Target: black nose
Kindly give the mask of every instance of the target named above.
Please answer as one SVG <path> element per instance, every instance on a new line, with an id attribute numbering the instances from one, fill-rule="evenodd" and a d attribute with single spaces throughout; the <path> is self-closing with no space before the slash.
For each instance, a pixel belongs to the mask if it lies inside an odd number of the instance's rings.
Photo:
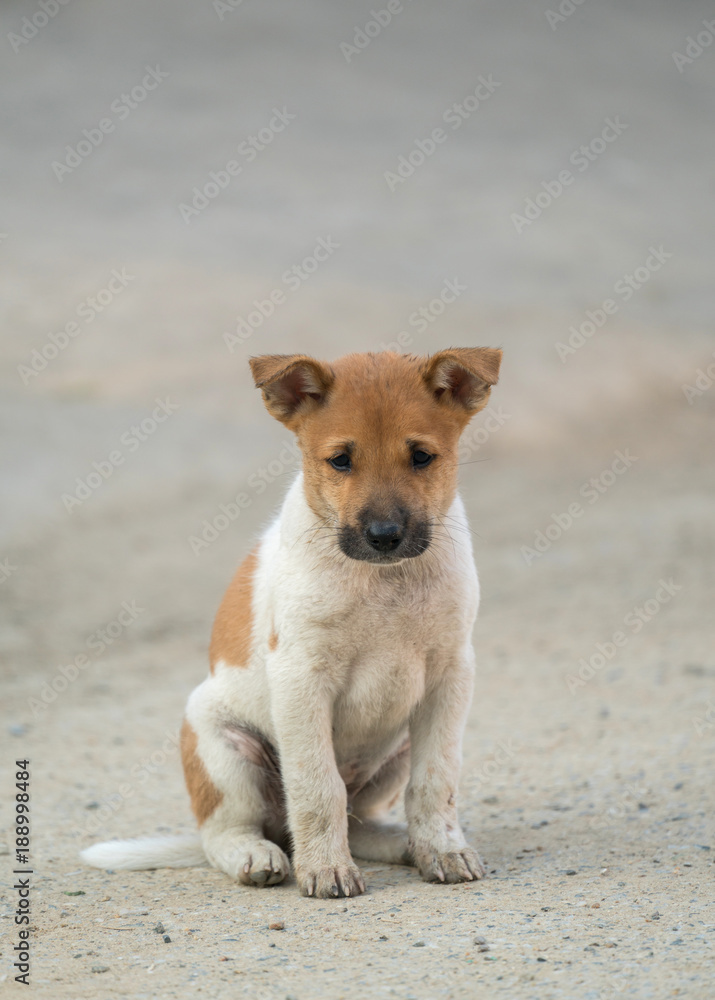
<path id="1" fill-rule="evenodd" d="M 395 550 L 401 543 L 403 536 L 401 526 L 393 522 L 371 522 L 365 530 L 366 539 L 372 547 L 381 552 L 387 552 Z"/>

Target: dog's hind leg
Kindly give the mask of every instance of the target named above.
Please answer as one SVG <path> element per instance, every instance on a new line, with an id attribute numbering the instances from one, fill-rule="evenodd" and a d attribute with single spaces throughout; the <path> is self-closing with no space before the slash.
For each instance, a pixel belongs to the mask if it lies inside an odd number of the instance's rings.
<path id="1" fill-rule="evenodd" d="M 353 855 L 366 860 L 409 865 L 413 864 L 408 848 L 407 828 L 405 824 L 380 822 L 378 818 L 394 806 L 402 793 L 409 778 L 410 762 L 410 743 L 406 741 L 393 756 L 388 759 L 368 783 L 362 788 L 351 802 L 348 829 L 350 849 Z"/>
<path id="2" fill-rule="evenodd" d="M 285 839 L 285 814 L 279 768 L 269 744 L 247 726 L 220 723 L 210 712 L 203 713 L 193 696 L 183 725 L 181 743 L 183 765 L 193 811 L 198 822 L 203 849 L 210 864 L 243 884 L 261 886 L 273 885 L 283 881 L 290 871 L 290 864 L 284 851 L 275 840 Z"/>

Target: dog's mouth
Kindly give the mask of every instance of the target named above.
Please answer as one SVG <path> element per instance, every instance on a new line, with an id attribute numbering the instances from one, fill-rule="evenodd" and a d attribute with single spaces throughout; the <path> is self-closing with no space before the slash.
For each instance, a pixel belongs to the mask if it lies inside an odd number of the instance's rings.
<path id="1" fill-rule="evenodd" d="M 338 543 L 342 553 L 351 559 L 385 565 L 394 564 L 422 555 L 428 548 L 432 539 L 431 525 L 427 522 L 419 522 L 407 527 L 391 522 L 373 522 L 364 527 L 359 527 L 346 524 L 342 525 L 338 532 Z"/>

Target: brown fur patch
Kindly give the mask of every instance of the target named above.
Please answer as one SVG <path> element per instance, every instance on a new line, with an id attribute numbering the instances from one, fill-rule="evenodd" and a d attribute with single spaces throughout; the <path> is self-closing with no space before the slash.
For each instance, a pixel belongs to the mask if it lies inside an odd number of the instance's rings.
<path id="1" fill-rule="evenodd" d="M 269 637 L 268 644 L 270 650 L 273 651 L 277 648 L 278 644 L 278 636 L 274 629 L 272 629 Z"/>
<path id="2" fill-rule="evenodd" d="M 267 409 L 279 420 L 289 422 L 297 409 L 310 409 L 312 405 L 321 400 L 333 381 L 333 374 L 328 366 L 305 355 L 267 355 L 249 359 L 256 387 L 261 388 Z"/>
<path id="3" fill-rule="evenodd" d="M 343 524 L 355 524 L 358 513 L 369 503 L 379 521 L 382 509 L 388 521 L 392 510 L 407 509 L 415 519 L 430 520 L 447 512 L 457 489 L 458 442 L 461 433 L 473 414 L 487 403 L 492 382 L 496 381 L 500 352 L 483 349 L 444 351 L 430 359 L 391 353 L 346 355 L 329 367 L 335 381 L 321 404 L 306 410 L 298 409 L 292 428 L 298 435 L 304 457 L 305 490 L 309 504 L 318 515 Z M 411 460 L 412 450 L 421 449 L 438 457 L 426 470 L 415 473 Z M 349 453 L 354 467 L 348 475 L 333 469 L 327 460 L 341 452 Z"/>
<path id="4" fill-rule="evenodd" d="M 302 355 L 270 355 L 250 359 L 256 385 L 262 389 L 267 409 L 297 434 L 302 449 L 306 499 L 315 513 L 331 524 L 355 526 L 360 512 L 370 507 L 370 515 L 377 521 L 393 521 L 395 511 L 407 512 L 412 522 L 429 525 L 448 511 L 457 487 L 457 448 L 460 434 L 472 416 L 487 404 L 492 386 L 498 381 L 502 350 L 481 348 L 448 348 L 429 357 L 384 352 L 347 355 L 330 364 Z M 436 457 L 428 467 L 416 474 L 411 457 L 418 449 Z M 328 460 L 345 452 L 352 462 L 349 474 L 334 470 Z"/>
<path id="5" fill-rule="evenodd" d="M 197 749 L 198 740 L 196 732 L 185 718 L 181 726 L 180 742 L 182 762 L 186 784 L 190 797 L 192 810 L 199 826 L 203 824 L 220 804 L 224 795 L 213 785 L 205 766 L 198 754 Z"/>
<path id="6" fill-rule="evenodd" d="M 212 674 L 218 661 L 223 660 L 228 666 L 247 667 L 251 652 L 253 620 L 252 602 L 253 592 L 253 580 L 258 560 L 258 546 L 256 546 L 243 561 L 228 588 L 215 618 L 210 645 L 210 667 Z"/>

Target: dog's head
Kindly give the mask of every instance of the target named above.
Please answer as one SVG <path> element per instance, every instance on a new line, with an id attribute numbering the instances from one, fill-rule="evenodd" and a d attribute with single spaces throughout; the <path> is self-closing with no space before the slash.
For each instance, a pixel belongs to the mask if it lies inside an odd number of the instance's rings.
<path id="1" fill-rule="evenodd" d="M 435 523 L 448 511 L 457 490 L 458 438 L 471 417 L 486 405 L 492 385 L 497 382 L 502 351 L 488 348 L 453 348 L 426 358 L 389 352 L 348 355 L 330 364 L 302 355 L 269 355 L 250 359 L 255 384 L 261 389 L 268 412 L 296 433 L 303 453 L 306 499 L 314 512 L 336 530 L 340 550 L 350 558 L 379 563 L 393 563 L 422 554 L 429 547 Z"/>

